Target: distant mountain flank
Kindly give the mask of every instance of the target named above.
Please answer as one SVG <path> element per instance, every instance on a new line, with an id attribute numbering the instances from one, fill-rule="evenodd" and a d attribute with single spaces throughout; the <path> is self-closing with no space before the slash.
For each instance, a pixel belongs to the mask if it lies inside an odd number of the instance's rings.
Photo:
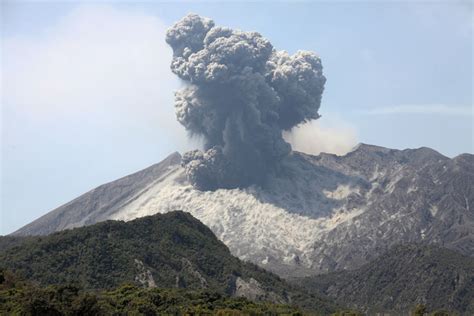
<path id="1" fill-rule="evenodd" d="M 180 163 L 181 157 L 179 153 L 175 152 L 159 163 L 153 165 L 143 170 L 98 187 L 59 207 L 13 233 L 11 235 L 15 236 L 38 235 L 46 235 L 58 231 L 92 224 L 109 219 L 111 215 L 118 211 L 134 197 L 141 193 L 149 185 L 166 176 L 169 171 Z"/>
<path id="2" fill-rule="evenodd" d="M 127 283 L 146 288 L 180 288 L 190 290 L 204 290 L 226 296 L 243 297 L 253 301 L 267 301 L 279 304 L 290 304 L 321 313 L 328 313 L 336 310 L 336 305 L 329 301 L 307 293 L 285 282 L 277 276 L 250 263 L 246 263 L 233 256 L 225 245 L 215 237 L 211 230 L 189 214 L 181 211 L 174 211 L 168 213 L 144 217 L 127 222 L 117 221 L 107 221 L 84 227 L 61 231 L 47 236 L 25 237 L 0 237 L 0 268 L 12 271 L 27 280 L 37 282 L 41 285 L 73 285 L 86 289 L 111 289 Z"/>
<path id="3" fill-rule="evenodd" d="M 403 312 L 407 314 L 416 304 L 424 304 L 432 310 L 445 310 L 451 313 L 455 311 L 464 315 L 474 315 L 474 259 L 444 248 L 433 246 L 411 244 L 396 246 L 373 261 L 355 270 L 334 272 L 326 275 L 314 276 L 293 280 L 296 284 L 305 286 L 309 291 L 316 291 L 323 295 L 327 295 L 335 300 L 367 312 L 371 314 L 391 311 L 398 315 Z"/>
<path id="4" fill-rule="evenodd" d="M 474 256 L 474 155 L 463 154 L 451 159 L 429 148 L 398 150 L 361 144 L 343 157 L 325 153 L 315 156 L 294 152 L 283 162 L 278 172 L 270 175 L 264 185 L 232 190 L 198 191 L 189 184 L 180 165 L 180 155 L 176 152 L 160 163 L 126 177 L 101 186 L 52 211 L 15 232 L 13 236 L 42 235 L 61 230 L 92 224 L 109 219 L 130 220 L 140 217 L 180 209 L 187 211 L 207 225 L 229 248 L 240 259 L 251 261 L 284 277 L 304 276 L 344 269 L 355 269 L 374 259 L 395 245 L 414 242 L 437 245 L 456 250 L 468 256 Z"/>

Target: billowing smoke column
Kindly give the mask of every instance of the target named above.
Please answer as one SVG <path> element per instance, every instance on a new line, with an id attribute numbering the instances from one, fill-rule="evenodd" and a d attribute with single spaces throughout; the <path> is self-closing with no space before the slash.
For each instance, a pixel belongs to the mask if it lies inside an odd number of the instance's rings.
<path id="1" fill-rule="evenodd" d="M 284 51 L 276 51 L 269 41 L 256 32 L 244 32 L 215 26 L 212 20 L 190 13 L 167 31 L 166 42 L 174 49 L 171 70 L 183 80 L 188 83 L 187 87 L 177 92 L 175 104 L 178 121 L 193 135 L 203 136 L 205 140 L 205 152 L 197 150 L 184 154 L 182 162 L 189 180 L 199 190 L 214 190 L 218 188 L 228 188 L 245 187 L 252 184 L 261 184 L 269 173 L 275 170 L 283 158 L 289 154 L 292 147 L 282 139 L 282 132 L 308 120 L 320 118 L 318 112 L 326 79 L 323 75 L 320 58 L 312 52 L 299 51 L 293 56 Z"/>

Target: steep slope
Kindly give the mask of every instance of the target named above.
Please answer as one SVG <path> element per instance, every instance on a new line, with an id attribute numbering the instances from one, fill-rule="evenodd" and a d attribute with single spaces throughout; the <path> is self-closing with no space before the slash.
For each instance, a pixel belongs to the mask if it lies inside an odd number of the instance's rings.
<path id="1" fill-rule="evenodd" d="M 61 207 L 18 231 L 14 235 L 42 234 L 108 219 L 130 220 L 138 217 L 180 209 L 187 211 L 207 225 L 230 249 L 232 253 L 242 259 L 251 261 L 284 276 L 307 275 L 342 269 L 354 269 L 371 260 L 400 242 L 417 242 L 434 243 L 458 250 L 467 255 L 474 255 L 474 160 L 473 155 L 466 154 L 450 159 L 428 148 L 396 150 L 361 144 L 345 156 L 325 154 L 312 156 L 294 152 L 285 162 L 277 174 L 269 176 L 267 183 L 262 187 L 250 187 L 246 189 L 221 190 L 202 192 L 194 189 L 187 181 L 179 162 L 179 156 L 175 154 L 153 168 L 160 171 L 154 176 L 136 176 L 146 171 L 130 176 L 126 193 L 120 196 L 120 203 L 116 202 L 113 194 L 94 195 L 94 190 Z M 121 191 L 122 179 L 100 187 L 103 192 Z M 133 178 L 146 179 L 134 185 Z"/>
<path id="2" fill-rule="evenodd" d="M 318 259 L 326 257 L 334 261 L 328 264 L 327 268 L 352 268 L 366 262 L 392 246 L 404 242 L 418 242 L 435 243 L 461 252 L 470 256 L 474 255 L 474 213 L 470 206 L 474 201 L 474 173 L 473 154 L 449 159 L 428 148 L 401 151 L 382 149 L 372 146 L 362 145 L 359 149 L 343 157 L 324 154 L 311 160 L 316 165 L 329 166 L 346 174 L 358 175 L 370 182 L 370 190 L 360 190 L 360 194 L 353 197 L 357 201 L 351 206 L 365 211 L 352 221 L 346 221 L 329 232 L 326 237 L 334 242 L 321 241 L 315 243 L 315 247 L 318 251 L 313 258 Z M 336 241 L 344 238 L 343 244 Z"/>
<path id="3" fill-rule="evenodd" d="M 161 162 L 138 172 L 114 181 L 108 184 L 102 185 L 55 209 L 15 232 L 11 235 L 46 235 L 56 231 L 92 224 L 109 219 L 111 215 L 118 211 L 125 205 L 130 204 L 130 199 L 137 196 L 142 192 L 152 183 L 166 178 L 171 170 L 179 164 L 181 159 L 180 153 L 175 152 Z"/>
<path id="4" fill-rule="evenodd" d="M 233 296 L 242 296 L 256 301 L 266 300 L 278 303 L 292 303 L 321 312 L 331 311 L 334 305 L 300 291 L 286 283 L 277 276 L 249 263 L 244 263 L 232 255 L 226 246 L 215 237 L 211 230 L 189 214 L 181 211 L 175 211 L 169 213 L 140 218 L 126 223 L 119 221 L 108 221 L 85 227 L 62 231 L 48 236 L 29 237 L 7 245 L 0 254 L 0 267 L 8 269 L 29 280 L 36 281 L 43 285 L 52 284 L 74 284 L 87 289 L 109 289 L 127 282 L 146 287 L 203 289 Z"/>
<path id="5" fill-rule="evenodd" d="M 469 315 L 474 315 L 474 259 L 444 248 L 413 244 L 396 246 L 373 261 L 356 270 L 335 272 L 325 275 L 309 277 L 295 280 L 297 284 L 302 285 L 312 291 L 318 291 L 336 300 L 360 309 L 372 312 L 393 311 L 397 314 L 408 311 L 417 304 L 425 304 L 432 310 L 443 309 Z"/>

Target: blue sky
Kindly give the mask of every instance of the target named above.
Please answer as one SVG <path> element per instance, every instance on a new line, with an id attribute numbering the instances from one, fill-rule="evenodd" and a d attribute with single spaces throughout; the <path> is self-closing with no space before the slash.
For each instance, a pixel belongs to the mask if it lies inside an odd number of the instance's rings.
<path id="1" fill-rule="evenodd" d="M 399 149 L 426 146 L 452 157 L 464 152 L 473 153 L 473 69 L 472 60 L 473 10 L 471 2 L 327 2 L 258 2 L 222 3 L 178 2 L 174 3 L 146 2 L 137 4 L 124 2 L 16 2 L 2 1 L 1 6 L 2 34 L 1 67 L 2 141 L 0 234 L 10 233 L 52 209 L 97 186 L 158 162 L 172 152 L 185 150 L 200 145 L 195 141 L 190 141 L 174 118 L 173 91 L 181 85 L 169 70 L 171 52 L 164 42 L 165 29 L 190 11 L 213 18 L 217 25 L 258 31 L 272 42 L 276 49 L 283 49 L 292 53 L 300 49 L 316 51 L 321 57 L 327 82 L 321 107 L 322 119 L 294 132 L 294 144 L 298 149 L 315 153 L 322 151 L 342 153 L 359 141 Z"/>

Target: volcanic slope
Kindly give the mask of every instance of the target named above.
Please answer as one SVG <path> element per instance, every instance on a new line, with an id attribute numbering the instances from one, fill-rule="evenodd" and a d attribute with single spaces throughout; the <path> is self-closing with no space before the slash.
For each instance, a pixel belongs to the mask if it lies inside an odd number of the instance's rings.
<path id="1" fill-rule="evenodd" d="M 129 220 L 139 217 L 181 209 L 189 212 L 210 228 L 230 249 L 234 255 L 262 266 L 283 276 L 303 276 L 343 269 L 355 269 L 375 258 L 396 244 L 414 242 L 442 245 L 470 256 L 474 254 L 474 155 L 464 154 L 450 159 L 429 148 L 395 150 L 361 143 L 351 152 L 343 156 L 324 154 L 313 156 L 295 152 L 285 160 L 278 173 L 269 176 L 267 182 L 261 187 L 252 186 L 245 189 L 219 189 L 215 191 L 198 191 L 189 184 L 180 165 L 180 155 L 176 152 L 160 163 L 126 177 L 99 187 L 54 210 L 17 231 L 12 235 L 40 235 L 110 219 Z"/>
<path id="2" fill-rule="evenodd" d="M 309 291 L 315 291 L 356 308 L 372 314 L 391 311 L 396 315 L 403 313 L 407 314 L 416 304 L 424 304 L 431 310 L 445 310 L 466 315 L 474 315 L 474 258 L 462 255 L 452 250 L 431 245 L 407 244 L 396 246 L 369 263 L 353 271 L 339 271 L 323 275 L 295 279 L 296 284 L 305 286 Z"/>

